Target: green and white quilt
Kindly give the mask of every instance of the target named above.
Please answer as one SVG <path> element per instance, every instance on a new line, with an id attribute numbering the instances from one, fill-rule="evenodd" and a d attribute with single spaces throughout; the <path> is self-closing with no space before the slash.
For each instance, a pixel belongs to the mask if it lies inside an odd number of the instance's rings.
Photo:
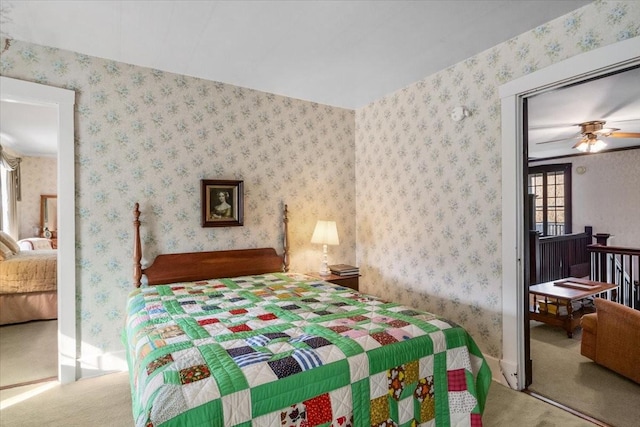
<path id="1" fill-rule="evenodd" d="M 481 416 L 492 375 L 479 349 L 464 329 L 436 316 L 302 275 L 274 273 L 266 275 L 222 279 L 138 288 L 130 294 L 124 337 L 129 365 L 135 426 L 414 426 L 482 426 Z"/>

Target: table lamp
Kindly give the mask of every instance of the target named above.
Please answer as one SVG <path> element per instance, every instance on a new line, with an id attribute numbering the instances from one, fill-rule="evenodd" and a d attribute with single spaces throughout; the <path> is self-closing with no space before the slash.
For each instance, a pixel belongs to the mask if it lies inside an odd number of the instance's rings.
<path id="1" fill-rule="evenodd" d="M 327 254 L 327 245 L 339 245 L 339 240 L 335 221 L 318 220 L 314 232 L 312 236 L 311 243 L 319 244 L 323 244 L 323 258 L 319 274 L 323 276 L 326 276 L 330 275 L 330 271 L 328 267 Z"/>

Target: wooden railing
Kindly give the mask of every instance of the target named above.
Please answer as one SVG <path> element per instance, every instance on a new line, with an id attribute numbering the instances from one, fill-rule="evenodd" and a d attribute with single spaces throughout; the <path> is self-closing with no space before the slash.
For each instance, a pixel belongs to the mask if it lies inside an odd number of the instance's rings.
<path id="1" fill-rule="evenodd" d="M 557 236 L 542 237 L 535 231 L 530 231 L 530 285 L 536 284 L 573 276 L 578 277 L 589 276 L 590 270 L 589 266 L 590 258 L 586 247 L 593 243 L 592 227 L 586 225 L 584 233 L 580 233 Z"/>
<path id="2" fill-rule="evenodd" d="M 612 283 L 619 285 L 617 292 L 612 292 L 612 300 L 633 308 L 640 311 L 640 249 L 610 246 L 606 246 L 606 238 L 603 245 L 602 240 L 598 239 L 602 243 L 588 245 L 587 249 L 590 254 L 591 264 L 591 270 L 590 279 L 598 281 Z"/>

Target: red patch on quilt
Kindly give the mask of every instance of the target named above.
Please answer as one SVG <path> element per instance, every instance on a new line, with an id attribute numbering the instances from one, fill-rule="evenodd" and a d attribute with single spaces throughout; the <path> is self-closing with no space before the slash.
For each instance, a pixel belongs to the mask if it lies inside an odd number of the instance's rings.
<path id="1" fill-rule="evenodd" d="M 480 414 L 471 414 L 471 419 L 470 417 L 471 423 L 471 427 L 482 427 L 482 419 Z"/>
<path id="2" fill-rule="evenodd" d="M 230 314 L 236 315 L 241 314 L 246 314 L 248 311 L 245 309 L 236 309 L 232 310 L 229 310 Z"/>
<path id="3" fill-rule="evenodd" d="M 400 328 L 409 325 L 409 323 L 405 321 L 397 319 L 387 323 L 389 325 L 395 328 Z"/>
<path id="4" fill-rule="evenodd" d="M 198 320 L 198 324 L 201 326 L 203 326 L 209 324 L 219 323 L 220 322 L 219 319 L 215 318 L 208 318 L 210 319 L 206 319 Z"/>
<path id="5" fill-rule="evenodd" d="M 307 420 L 310 425 L 314 426 L 326 423 L 332 421 L 332 411 L 330 398 L 328 394 L 324 394 L 302 402 L 305 406 L 307 415 Z"/>
<path id="6" fill-rule="evenodd" d="M 348 418 L 344 416 L 342 416 L 338 418 L 332 423 L 331 427 L 352 427 L 353 425 L 353 416 L 351 415 L 350 419 L 346 419 Z"/>
<path id="7" fill-rule="evenodd" d="M 252 330 L 249 326 L 245 324 L 241 324 L 241 325 L 234 326 L 227 328 L 231 331 L 235 333 L 239 332 L 250 331 Z"/>
<path id="8" fill-rule="evenodd" d="M 395 338 L 386 332 L 376 332 L 378 333 L 371 334 L 371 337 L 375 339 L 377 341 L 382 345 L 386 345 L 398 342 Z"/>
<path id="9" fill-rule="evenodd" d="M 345 326 L 332 326 L 328 328 L 330 329 L 337 333 L 342 333 L 350 330 L 352 329 Z"/>
<path id="10" fill-rule="evenodd" d="M 464 369 L 457 369 L 455 370 L 451 370 L 447 371 L 448 385 L 448 391 L 463 391 L 467 390 L 467 385 L 465 371 Z"/>
<path id="11" fill-rule="evenodd" d="M 273 320 L 278 318 L 275 314 L 271 313 L 267 313 L 267 314 L 256 316 L 260 319 L 264 321 Z"/>

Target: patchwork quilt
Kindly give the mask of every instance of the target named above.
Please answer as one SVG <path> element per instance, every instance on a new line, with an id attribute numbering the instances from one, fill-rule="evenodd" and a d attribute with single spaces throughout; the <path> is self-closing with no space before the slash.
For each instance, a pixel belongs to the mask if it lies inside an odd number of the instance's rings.
<path id="1" fill-rule="evenodd" d="M 274 273 L 266 275 L 231 278 L 139 288 L 132 292 L 128 301 L 126 327 L 123 337 L 126 346 L 132 390 L 133 412 L 136 426 L 439 426 L 482 426 L 481 416 L 492 375 L 479 349 L 464 329 L 435 315 L 383 300 L 303 275 Z"/>

